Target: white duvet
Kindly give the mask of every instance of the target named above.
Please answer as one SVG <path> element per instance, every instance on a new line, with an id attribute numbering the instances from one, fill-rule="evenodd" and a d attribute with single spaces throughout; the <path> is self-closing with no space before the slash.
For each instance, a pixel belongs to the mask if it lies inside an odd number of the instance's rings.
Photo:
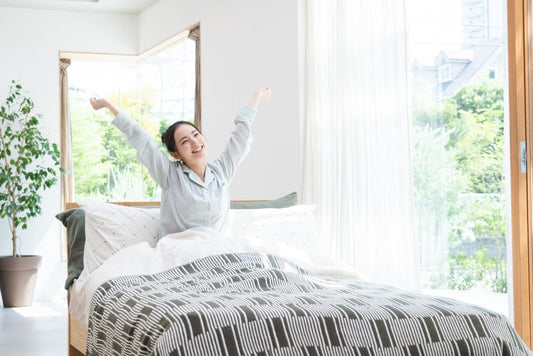
<path id="1" fill-rule="evenodd" d="M 316 248 L 303 249 L 297 246 L 292 246 L 283 241 L 272 239 L 263 239 L 255 237 L 224 237 L 211 228 L 195 228 L 180 233 L 170 234 L 162 238 L 155 247 L 151 247 L 147 242 L 142 242 L 121 250 L 109 258 L 99 267 L 90 273 L 85 268 L 77 281 L 75 281 L 70 289 L 69 311 L 75 319 L 87 324 L 91 298 L 97 288 L 107 280 L 120 276 L 159 273 L 173 267 L 185 264 L 210 255 L 227 253 L 250 252 L 260 252 L 279 256 L 288 260 L 311 272 L 326 275 L 336 275 L 350 278 L 364 279 L 359 273 L 345 264 L 339 262 L 322 253 Z"/>

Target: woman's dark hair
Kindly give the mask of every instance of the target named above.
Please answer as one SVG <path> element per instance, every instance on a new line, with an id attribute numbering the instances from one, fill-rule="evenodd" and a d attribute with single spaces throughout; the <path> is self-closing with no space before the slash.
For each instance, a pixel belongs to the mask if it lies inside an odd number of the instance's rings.
<path id="1" fill-rule="evenodd" d="M 187 124 L 193 127 L 201 134 L 200 130 L 192 123 L 188 121 L 178 121 L 173 124 L 163 133 L 161 138 L 163 143 L 166 145 L 168 151 L 171 152 L 178 152 L 175 143 L 174 137 L 174 133 L 177 128 L 182 125 Z"/>

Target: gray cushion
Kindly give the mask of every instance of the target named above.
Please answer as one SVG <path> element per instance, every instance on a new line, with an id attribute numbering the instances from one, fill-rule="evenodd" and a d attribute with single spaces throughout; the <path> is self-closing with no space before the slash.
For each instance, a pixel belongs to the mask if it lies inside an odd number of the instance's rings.
<path id="1" fill-rule="evenodd" d="M 79 208 L 74 208 L 62 212 L 56 215 L 56 218 L 60 220 L 67 229 L 67 243 L 69 247 L 69 255 L 67 263 L 68 272 L 68 276 L 65 282 L 65 290 L 69 288 L 74 279 L 78 278 L 83 269 L 83 259 L 85 240 L 85 213 L 83 209 Z"/>

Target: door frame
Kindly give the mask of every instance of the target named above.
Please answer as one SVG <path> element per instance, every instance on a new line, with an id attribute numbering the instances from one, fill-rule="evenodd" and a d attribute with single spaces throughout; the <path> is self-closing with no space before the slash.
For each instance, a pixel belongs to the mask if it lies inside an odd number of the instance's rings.
<path id="1" fill-rule="evenodd" d="M 531 226 L 531 171 L 533 162 L 531 158 L 531 125 L 530 121 L 531 109 L 530 81 L 533 77 L 533 53 L 531 49 L 532 31 L 531 0 L 507 0 L 507 22 L 509 97 L 509 126 L 510 160 L 511 214 L 513 289 L 513 305 L 514 327 L 527 345 L 532 348 L 533 337 L 532 333 L 533 327 L 532 289 L 533 279 L 532 267 Z M 525 174 L 521 172 L 521 142 L 525 142 L 527 163 Z"/>

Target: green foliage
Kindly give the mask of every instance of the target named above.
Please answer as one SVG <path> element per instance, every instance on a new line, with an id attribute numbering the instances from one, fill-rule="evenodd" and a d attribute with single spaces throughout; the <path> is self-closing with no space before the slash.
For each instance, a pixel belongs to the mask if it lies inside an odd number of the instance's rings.
<path id="1" fill-rule="evenodd" d="M 472 237 L 483 238 L 492 238 L 497 239 L 505 236 L 506 232 L 505 207 L 504 194 L 489 194 L 472 193 L 460 195 L 452 207 L 456 210 L 450 210 L 450 216 L 453 217 L 448 241 L 450 248 L 455 248 L 466 238 L 471 239 Z"/>
<path id="2" fill-rule="evenodd" d="M 415 215 L 417 234 L 420 238 L 420 248 L 421 252 L 420 264 L 424 282 L 436 288 L 435 284 L 446 280 L 447 255 L 443 254 L 446 245 L 448 220 L 446 212 L 451 204 L 457 200 L 458 191 L 460 187 L 460 183 L 456 176 L 453 151 L 446 150 L 446 145 L 449 139 L 449 133 L 442 128 L 432 127 L 430 122 L 424 121 L 425 127 L 414 126 L 413 139 L 414 146 L 413 155 L 413 176 Z"/>
<path id="3" fill-rule="evenodd" d="M 492 80 L 478 80 L 472 84 L 464 85 L 447 104 L 456 110 L 448 110 L 445 114 L 445 126 L 451 133 L 447 147 L 452 148 L 456 151 L 455 156 L 458 172 L 468 175 L 467 186 L 468 191 L 478 193 L 498 193 L 503 192 L 504 125 L 503 104 L 503 85 Z"/>
<path id="4" fill-rule="evenodd" d="M 70 100 L 72 140 L 73 167 L 76 192 L 84 192 L 85 196 L 90 196 L 89 192 L 104 188 L 107 183 L 107 173 L 111 168 L 110 162 L 106 160 L 107 153 L 101 139 L 102 131 L 102 124 L 99 120 L 99 115 L 88 105 L 86 99 L 83 103 L 81 100 Z"/>
<path id="5" fill-rule="evenodd" d="M 481 247 L 475 255 L 453 252 L 468 240 L 484 241 L 491 238 L 500 247 L 506 236 L 504 177 L 504 137 L 503 84 L 482 76 L 461 87 L 454 96 L 437 106 L 430 104 L 426 93 L 414 94 L 423 98 L 414 103 L 413 134 L 414 147 L 413 176 L 418 229 L 421 240 L 422 265 L 430 274 L 426 282 L 436 288 L 469 289 L 480 284 L 497 292 L 505 292 L 507 287 L 506 262 L 499 250 L 490 255 L 489 249 Z M 431 246 L 442 246 L 435 241 L 444 237 L 450 256 L 445 264 L 438 265 L 423 257 Z"/>
<path id="6" fill-rule="evenodd" d="M 415 188 L 414 194 L 417 211 L 421 211 L 427 208 L 432 208 L 439 211 L 446 208 L 447 204 L 455 200 L 457 195 L 458 185 L 457 178 L 455 174 L 455 165 L 453 159 L 454 155 L 453 151 L 446 149 L 446 145 L 449 140 L 449 133 L 442 128 L 431 128 L 428 123 L 425 127 L 415 127 L 414 139 L 413 166 L 413 180 Z"/>
<path id="7" fill-rule="evenodd" d="M 0 108 L 0 217 L 9 219 L 13 246 L 13 257 L 17 256 L 17 228 L 26 229 L 29 218 L 34 217 L 41 213 L 41 198 L 39 191 L 52 187 L 57 181 L 57 171 L 53 166 L 60 166 L 60 153 L 56 143 L 50 144 L 48 138 L 44 137 L 38 127 L 42 115 L 33 113 L 34 105 L 32 99 L 23 93 L 21 85 L 12 80 L 8 96 Z"/>
<path id="8" fill-rule="evenodd" d="M 128 171 L 119 171 L 116 173 L 113 172 L 113 181 L 115 182 L 105 193 L 105 197 L 113 201 L 132 201 L 155 200 L 159 198 L 158 190 L 151 189 L 146 183 L 147 178 L 141 174 L 133 174 Z"/>
<path id="9" fill-rule="evenodd" d="M 159 191 L 157 185 L 149 175 L 146 169 L 140 165 L 136 159 L 136 152 L 130 145 L 124 135 L 110 123 L 111 118 L 104 115 L 104 111 L 95 112 L 88 103 L 86 95 L 79 95 L 75 92 L 71 92 L 71 112 L 73 141 L 75 189 L 76 199 L 87 197 L 111 201 L 116 200 L 159 200 Z M 151 135 L 155 142 L 160 142 L 161 123 L 153 119 L 150 113 L 152 109 L 156 91 L 145 88 L 139 94 L 136 89 L 117 95 L 110 95 L 110 99 L 119 104 L 121 108 L 129 113 Z"/>
<path id="10" fill-rule="evenodd" d="M 477 267 L 475 262 L 475 258 L 464 254 L 459 254 L 449 259 L 450 275 L 448 281 L 448 286 L 450 289 L 463 290 L 467 290 L 471 289 L 474 285 L 475 280 L 476 276 Z"/>
<path id="11" fill-rule="evenodd" d="M 474 257 L 464 254 L 458 254 L 450 258 L 450 275 L 448 281 L 448 287 L 452 289 L 463 290 L 469 290 L 478 283 L 483 286 L 487 286 L 494 292 L 503 293 L 507 293 L 507 280 L 506 263 L 498 257 L 489 255 L 488 249 L 484 247 L 478 250 Z"/>

